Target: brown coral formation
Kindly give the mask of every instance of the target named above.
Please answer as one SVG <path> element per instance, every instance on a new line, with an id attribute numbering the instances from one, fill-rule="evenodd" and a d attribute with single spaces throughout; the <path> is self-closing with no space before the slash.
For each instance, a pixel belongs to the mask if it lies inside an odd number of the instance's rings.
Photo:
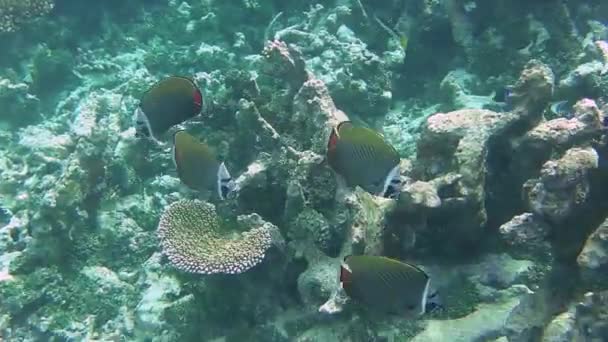
<path id="1" fill-rule="evenodd" d="M 436 222 L 428 228 L 443 230 L 442 226 L 449 225 L 455 241 L 475 241 L 484 227 L 488 224 L 488 206 L 494 211 L 494 199 L 488 197 L 488 188 L 498 181 L 495 177 L 505 170 L 492 170 L 495 162 L 491 159 L 511 148 L 510 142 L 518 138 L 542 119 L 542 109 L 547 103 L 552 93 L 553 85 L 553 74 L 548 67 L 537 61 L 532 61 L 527 64 L 513 89 L 514 109 L 507 113 L 497 113 L 492 111 L 479 109 L 466 109 L 445 113 L 438 113 L 428 118 L 422 128 L 422 133 L 417 145 L 417 157 L 413 175 L 428 182 L 451 174 L 453 181 L 437 189 L 442 204 L 430 212 L 429 220 Z M 513 174 L 505 174 L 506 178 Z M 493 178 L 487 179 L 490 174 Z"/>
<path id="2" fill-rule="evenodd" d="M 583 248 L 577 258 L 577 263 L 590 278 L 599 276 L 608 268 L 608 220 L 605 220 L 587 239 Z"/>
<path id="3" fill-rule="evenodd" d="M 598 155 L 592 148 L 574 148 L 567 151 L 563 157 L 557 160 L 551 160 L 545 163 L 538 179 L 530 180 L 524 187 L 532 211 L 544 217 L 551 222 L 558 224 L 568 217 L 576 214 L 576 210 L 582 206 L 589 198 L 590 192 L 589 173 L 598 166 Z"/>

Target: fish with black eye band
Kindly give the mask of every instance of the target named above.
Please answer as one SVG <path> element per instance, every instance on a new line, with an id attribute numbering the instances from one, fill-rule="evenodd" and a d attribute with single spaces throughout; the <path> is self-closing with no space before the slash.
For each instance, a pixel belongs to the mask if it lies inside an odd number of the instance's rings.
<path id="1" fill-rule="evenodd" d="M 400 158 L 394 147 L 386 142 L 380 134 L 368 128 L 353 126 L 351 122 L 345 121 L 337 125 L 332 131 L 328 141 L 327 150 L 327 159 L 328 163 L 334 171 L 345 179 L 347 184 L 352 187 L 358 186 L 370 193 L 379 196 L 389 198 L 396 198 L 401 190 L 400 163 Z"/>
<path id="2" fill-rule="evenodd" d="M 234 196 L 237 191 L 236 183 L 231 176 L 224 163 L 219 161 L 216 157 L 215 154 L 207 144 L 203 143 L 185 131 L 181 130 L 174 133 L 173 158 L 179 179 L 187 186 L 193 190 L 201 191 L 210 190 L 214 191 L 221 200 Z"/>
<path id="3" fill-rule="evenodd" d="M 437 291 L 430 290 L 430 277 L 420 268 L 412 264 L 381 256 L 369 256 L 365 255 L 353 256 L 346 256 L 341 266 L 339 276 L 341 286 L 350 298 L 361 304 L 383 312 L 390 313 L 403 314 L 407 317 L 416 317 L 443 307 Z"/>
<path id="4" fill-rule="evenodd" d="M 203 96 L 201 90 L 192 79 L 186 77 L 176 76 L 172 76 L 163 79 L 154 84 L 144 93 L 134 114 L 136 137 L 147 137 L 158 142 L 158 138 L 172 127 L 193 118 L 201 113 L 203 106 Z"/>

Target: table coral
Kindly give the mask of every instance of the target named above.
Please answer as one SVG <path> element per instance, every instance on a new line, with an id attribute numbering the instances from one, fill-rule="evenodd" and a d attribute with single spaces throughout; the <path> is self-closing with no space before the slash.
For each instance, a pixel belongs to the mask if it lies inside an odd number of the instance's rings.
<path id="1" fill-rule="evenodd" d="M 161 217 L 158 228 L 158 233 L 164 252 L 174 266 L 185 271 L 206 274 L 220 273 L 235 274 L 245 272 L 262 261 L 266 251 L 271 245 L 272 240 L 270 232 L 263 228 L 254 228 L 241 234 L 236 238 L 231 238 L 226 235 L 222 235 L 222 227 L 214 208 L 211 204 L 198 201 L 180 201 L 172 204 L 167 208 Z"/>

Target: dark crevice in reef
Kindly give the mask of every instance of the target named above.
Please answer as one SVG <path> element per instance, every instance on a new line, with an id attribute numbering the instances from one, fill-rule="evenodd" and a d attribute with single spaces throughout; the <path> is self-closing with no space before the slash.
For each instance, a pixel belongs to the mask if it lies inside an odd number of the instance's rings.
<path id="1" fill-rule="evenodd" d="M 581 281 L 578 268 L 574 262 L 565 263 L 555 262 L 547 268 L 550 270 L 544 277 L 529 300 L 535 306 L 536 316 L 541 317 L 544 324 L 548 324 L 555 316 L 567 310 L 570 303 L 582 294 L 578 289 Z M 532 341 L 539 341 L 543 332 L 541 327 L 536 327 L 530 337 Z"/>
<path id="2" fill-rule="evenodd" d="M 535 115 L 528 120 L 516 120 L 512 123 L 508 124 L 500 134 L 490 137 L 487 144 L 486 176 L 484 193 L 486 194 L 485 205 L 488 219 L 486 226 L 491 230 L 495 230 L 501 225 L 511 219 L 515 215 L 525 212 L 526 207 L 521 186 L 528 180 L 537 176 L 543 163 L 549 160 L 553 151 L 545 146 L 529 146 L 524 156 L 519 145 L 519 139 L 537 125 L 542 118 L 542 115 Z M 542 113 L 546 105 L 545 101 L 529 101 L 524 113 L 521 108 L 512 113 L 508 111 L 502 115 L 519 115 L 530 116 L 530 113 Z"/>
<path id="3" fill-rule="evenodd" d="M 11 324 L 17 326 L 24 324 L 30 316 L 46 305 L 50 304 L 51 300 L 48 295 L 42 294 L 37 298 L 25 304 L 18 313 L 13 315 L 11 318 Z"/>
<path id="4" fill-rule="evenodd" d="M 397 68 L 393 87 L 400 90 L 394 93 L 394 97 L 398 99 L 420 96 L 429 96 L 431 99 L 437 97 L 440 82 L 441 78 L 454 68 L 453 61 L 455 56 L 462 55 L 461 50 L 463 50 L 453 42 L 450 24 L 446 21 L 432 27 L 428 27 L 423 30 L 413 32 L 411 37 L 409 38 L 407 55 L 402 65 Z M 434 58 L 427 58 L 430 54 Z M 436 80 L 435 84 L 432 80 Z"/>
<path id="5" fill-rule="evenodd" d="M 485 204 L 488 219 L 486 224 L 489 230 L 497 230 L 499 226 L 510 220 L 515 215 L 522 213 L 526 211 L 526 206 L 523 200 L 522 187 L 525 181 L 536 176 L 543 162 L 547 160 L 549 156 L 533 160 L 527 157 L 523 158 L 513 154 L 513 151 L 509 141 L 505 139 L 491 139 L 488 143 L 488 155 L 486 163 L 487 171 L 486 175 Z M 523 161 L 527 165 L 520 165 Z"/>
<path id="6" fill-rule="evenodd" d="M 303 302 L 298 289 L 298 277 L 307 269 L 309 265 L 305 258 L 294 258 L 294 260 L 286 267 L 285 276 L 286 281 L 284 285 L 290 297 L 300 304 Z"/>
<path id="7" fill-rule="evenodd" d="M 460 260 L 466 260 L 477 256 L 486 248 L 485 243 L 485 237 L 480 235 L 478 229 L 470 229 L 470 222 L 469 218 L 479 214 L 479 209 L 470 205 L 462 206 L 457 204 L 437 210 L 428 217 L 427 225 L 432 229 L 426 229 L 418 234 L 416 244 L 419 246 L 430 246 L 423 250 L 419 251 L 426 256 L 438 256 L 450 258 L 457 258 Z"/>
<path id="8" fill-rule="evenodd" d="M 265 188 L 247 189 L 250 191 L 242 191 L 239 195 L 239 200 L 240 210 L 244 212 L 254 212 L 258 214 L 266 220 L 276 225 L 280 226 L 282 222 L 286 195 L 286 189 L 280 186 L 273 185 L 273 181 L 269 179 L 268 184 Z"/>
<path id="9" fill-rule="evenodd" d="M 275 310 L 277 305 L 284 309 L 299 304 L 297 284 L 298 275 L 309 266 L 304 259 L 299 259 L 285 265 L 284 271 L 276 272 L 276 262 L 281 263 L 281 256 L 271 253 L 266 257 L 270 258 L 269 263 L 263 263 L 250 271 L 240 275 L 242 282 L 234 282 L 234 275 L 209 275 L 203 284 L 196 276 L 180 274 L 188 289 L 194 296 L 197 304 L 181 309 L 171 309 L 170 322 L 183 328 L 181 338 L 186 341 L 199 341 L 210 336 L 220 336 L 225 335 L 227 341 L 262 341 L 266 339 L 254 337 L 263 331 L 266 324 L 265 318 L 269 311 Z M 271 295 L 275 300 L 271 302 L 259 301 L 255 298 Z M 278 281 L 273 277 L 279 277 L 285 281 Z M 252 297 L 254 291 L 257 295 Z"/>
<path id="10" fill-rule="evenodd" d="M 582 205 L 577 215 L 571 215 L 563 222 L 557 225 L 549 221 L 553 226 L 551 237 L 556 261 L 569 262 L 576 260 L 577 256 L 581 251 L 587 238 L 602 222 L 608 218 L 608 194 L 606 190 L 608 187 L 608 175 L 607 170 L 599 169 L 591 172 L 590 181 L 590 195 Z"/>
<path id="11" fill-rule="evenodd" d="M 489 231 L 495 231 L 515 215 L 530 211 L 525 201 L 523 186 L 527 180 L 537 178 L 543 164 L 554 157 L 565 152 L 570 147 L 563 147 L 557 150 L 545 149 L 541 146 L 530 146 L 526 149 L 531 152 L 523 156 L 518 154 L 509 141 L 504 139 L 495 139 L 490 141 L 488 149 L 486 189 L 485 205 L 488 217 L 487 226 Z M 591 194 L 579 210 L 579 214 L 570 216 L 566 221 L 558 224 L 551 222 L 549 218 L 544 218 L 553 228 L 552 240 L 556 243 L 555 250 L 555 255 L 558 259 L 567 260 L 573 260 L 580 251 L 586 238 L 608 215 L 608 196 L 604 190 L 608 187 L 608 177 L 605 169 L 599 169 L 592 172 L 590 179 Z M 559 245 L 561 241 L 563 246 Z"/>

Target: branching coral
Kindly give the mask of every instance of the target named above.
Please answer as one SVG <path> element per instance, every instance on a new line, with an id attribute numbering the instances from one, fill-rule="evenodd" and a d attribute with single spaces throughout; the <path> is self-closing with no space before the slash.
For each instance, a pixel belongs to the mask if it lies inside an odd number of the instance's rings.
<path id="1" fill-rule="evenodd" d="M 196 200 L 182 200 L 169 205 L 161 217 L 158 228 L 158 234 L 161 241 L 162 249 L 174 266 L 185 271 L 196 273 L 209 274 L 219 273 L 234 274 L 245 272 L 262 261 L 272 241 L 271 232 L 263 226 L 255 228 L 241 234 L 236 239 L 220 235 L 220 221 L 213 205 Z"/>
<path id="2" fill-rule="evenodd" d="M 23 23 L 34 18 L 42 16 L 50 12 L 54 6 L 53 0 L 0 0 L 0 32 L 12 32 L 18 29 L 19 26 Z"/>

